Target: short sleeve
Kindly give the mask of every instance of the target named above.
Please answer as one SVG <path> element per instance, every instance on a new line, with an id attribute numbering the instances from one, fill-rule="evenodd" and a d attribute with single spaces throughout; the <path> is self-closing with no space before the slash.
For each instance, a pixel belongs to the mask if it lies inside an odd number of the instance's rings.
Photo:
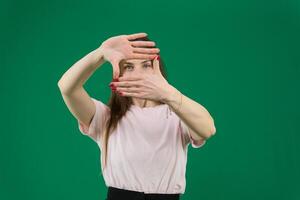
<path id="1" fill-rule="evenodd" d="M 105 124 L 106 119 L 107 120 L 109 113 L 110 110 L 109 107 L 102 102 L 93 98 L 91 98 L 93 101 L 96 107 L 96 110 L 94 115 L 90 123 L 89 127 L 85 125 L 78 120 L 77 121 L 79 129 L 82 134 L 87 136 L 94 140 L 96 142 L 98 142 L 100 138 L 100 133 L 101 135 Z"/>
<path id="2" fill-rule="evenodd" d="M 199 148 L 203 146 L 206 142 L 206 140 L 198 140 L 198 141 L 193 139 L 189 131 L 189 129 L 185 123 L 181 120 L 180 121 L 180 128 L 181 128 L 184 140 L 184 144 L 186 145 L 191 144 L 193 148 Z"/>

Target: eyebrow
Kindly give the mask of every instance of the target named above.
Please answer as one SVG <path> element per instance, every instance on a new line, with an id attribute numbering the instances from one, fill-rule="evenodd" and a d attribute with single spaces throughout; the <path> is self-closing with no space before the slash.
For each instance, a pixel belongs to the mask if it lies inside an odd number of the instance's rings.
<path id="1" fill-rule="evenodd" d="M 144 63 L 150 61 L 152 60 L 150 60 L 146 60 L 140 63 Z M 134 63 L 128 62 L 123 63 L 126 64 L 132 64 Z"/>

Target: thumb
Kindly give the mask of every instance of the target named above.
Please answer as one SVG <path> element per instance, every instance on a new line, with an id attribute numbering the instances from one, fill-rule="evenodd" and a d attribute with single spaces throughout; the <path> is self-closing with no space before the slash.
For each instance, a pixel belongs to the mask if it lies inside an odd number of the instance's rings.
<path id="1" fill-rule="evenodd" d="M 118 78 L 120 73 L 119 68 L 119 60 L 114 60 L 113 62 L 112 60 L 113 74 L 113 79 L 114 79 Z"/>
<path id="2" fill-rule="evenodd" d="M 155 73 L 158 74 L 162 75 L 160 70 L 159 61 L 160 57 L 158 54 L 158 57 L 157 55 L 153 61 L 153 68 Z"/>

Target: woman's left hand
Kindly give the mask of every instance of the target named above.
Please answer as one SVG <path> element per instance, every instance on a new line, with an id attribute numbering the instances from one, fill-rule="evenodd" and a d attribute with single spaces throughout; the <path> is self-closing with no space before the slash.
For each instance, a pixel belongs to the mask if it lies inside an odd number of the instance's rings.
<path id="1" fill-rule="evenodd" d="M 116 89 L 114 90 L 122 96 L 129 96 L 139 98 L 147 99 L 164 102 L 167 100 L 169 94 L 173 87 L 168 83 L 161 73 L 159 66 L 159 61 L 157 58 L 153 60 L 153 70 L 154 70 L 153 74 L 140 73 L 138 74 L 126 77 L 118 77 L 119 82 L 112 82 L 110 85 Z"/>

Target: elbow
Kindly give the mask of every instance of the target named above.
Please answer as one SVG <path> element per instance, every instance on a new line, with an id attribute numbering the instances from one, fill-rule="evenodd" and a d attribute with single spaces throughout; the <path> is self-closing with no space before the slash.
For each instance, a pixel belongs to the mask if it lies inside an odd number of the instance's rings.
<path id="1" fill-rule="evenodd" d="M 216 131 L 216 127 L 214 126 L 213 125 L 211 129 L 210 136 L 211 136 L 215 135 Z"/>
<path id="2" fill-rule="evenodd" d="M 60 82 L 58 80 L 57 85 L 60 90 Z"/>
<path id="3" fill-rule="evenodd" d="M 210 132 L 211 136 L 214 135 L 215 135 L 216 131 L 216 127 L 214 121 L 214 120 L 211 116 L 211 131 Z"/>
<path id="4" fill-rule="evenodd" d="M 62 87 L 62 80 L 60 79 L 57 83 L 58 88 L 61 89 Z"/>
<path id="5" fill-rule="evenodd" d="M 212 119 L 211 117 L 211 122 L 210 135 L 211 136 L 215 135 L 216 131 L 216 127 L 214 121 L 213 117 Z"/>
<path id="6" fill-rule="evenodd" d="M 58 81 L 57 85 L 59 89 L 62 94 L 67 95 L 69 92 L 70 94 L 70 89 L 65 86 L 65 84 L 63 84 L 61 80 L 59 81 Z"/>
<path id="7" fill-rule="evenodd" d="M 199 132 L 198 134 L 200 138 L 199 141 L 200 139 L 204 140 L 207 140 L 214 135 L 215 135 L 216 131 L 216 130 L 215 126 L 210 126 L 212 127 L 208 128 L 208 130 L 203 132 L 202 130 L 200 134 Z"/>
<path id="8" fill-rule="evenodd" d="M 59 80 L 57 83 L 57 85 L 58 87 L 61 92 L 63 93 L 64 91 L 62 84 Z"/>
<path id="9" fill-rule="evenodd" d="M 212 122 L 209 128 L 209 132 L 208 130 L 206 135 L 208 136 L 206 138 L 208 139 L 209 138 L 216 134 L 216 128 L 214 124 L 214 120 L 212 118 Z"/>
<path id="10" fill-rule="evenodd" d="M 205 136 L 201 136 L 205 138 L 205 140 L 206 140 L 213 136 L 214 134 L 215 136 L 216 130 L 216 129 L 213 125 L 213 128 L 212 126 L 208 132 L 207 130 L 207 134 L 206 132 Z"/>
<path id="11" fill-rule="evenodd" d="M 216 128 L 214 124 L 214 120 L 211 118 L 205 122 L 205 126 L 201 127 L 198 128 L 202 130 L 196 131 L 198 134 L 197 134 L 200 138 L 201 139 L 207 140 L 208 139 L 214 135 L 216 134 Z"/>

